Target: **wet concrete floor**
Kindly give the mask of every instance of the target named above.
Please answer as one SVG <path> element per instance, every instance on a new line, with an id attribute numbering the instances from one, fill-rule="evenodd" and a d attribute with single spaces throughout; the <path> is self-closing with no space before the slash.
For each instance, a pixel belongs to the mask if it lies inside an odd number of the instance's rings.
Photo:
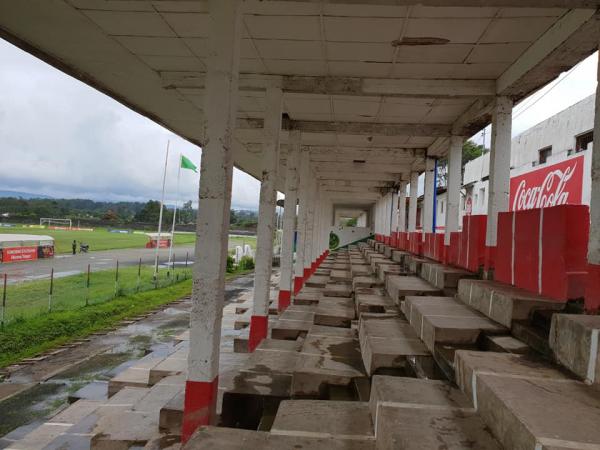
<path id="1" fill-rule="evenodd" d="M 104 335 L 96 336 L 88 342 L 40 363 L 26 366 L 11 372 L 10 376 L 0 387 L 9 384 L 21 384 L 25 391 L 0 402 L 0 449 L 5 448 L 57 413 L 71 402 L 80 398 L 97 399 L 106 399 L 108 382 L 112 377 L 130 366 L 143 356 L 151 352 L 168 354 L 177 342 L 174 338 L 189 327 L 189 310 L 190 302 L 189 298 L 182 302 L 166 307 L 153 315 Z M 253 288 L 253 273 L 228 282 L 226 286 L 226 303 Z"/>

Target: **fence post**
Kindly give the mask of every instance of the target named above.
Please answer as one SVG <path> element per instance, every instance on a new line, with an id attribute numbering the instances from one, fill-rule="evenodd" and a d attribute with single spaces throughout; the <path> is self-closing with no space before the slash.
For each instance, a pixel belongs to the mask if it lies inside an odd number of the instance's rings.
<path id="1" fill-rule="evenodd" d="M 89 304 L 89 299 L 90 279 L 90 264 L 88 264 L 87 269 L 86 285 L 86 289 L 85 306 L 88 306 Z"/>
<path id="2" fill-rule="evenodd" d="M 4 276 L 3 285 L 2 306 L 2 314 L 0 317 L 1 329 L 4 329 L 5 317 L 6 304 L 7 288 L 7 275 L 5 272 Z"/>
<path id="3" fill-rule="evenodd" d="M 115 282 L 115 297 L 119 296 L 118 295 L 119 285 L 119 263 L 118 259 L 116 263 Z"/>
<path id="4" fill-rule="evenodd" d="M 142 258 L 140 257 L 138 265 L 137 281 L 136 292 L 139 292 L 141 280 L 141 270 Z"/>
<path id="5" fill-rule="evenodd" d="M 48 301 L 48 312 L 51 312 L 52 308 L 52 304 L 53 286 L 53 278 L 54 270 L 52 267 L 50 277 L 50 283 Z"/>

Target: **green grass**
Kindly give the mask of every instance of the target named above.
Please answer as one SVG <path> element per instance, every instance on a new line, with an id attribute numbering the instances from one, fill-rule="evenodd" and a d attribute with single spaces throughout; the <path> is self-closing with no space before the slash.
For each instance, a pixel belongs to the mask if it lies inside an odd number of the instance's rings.
<path id="1" fill-rule="evenodd" d="M 133 248 L 143 248 L 148 240 L 147 235 L 130 233 L 132 234 L 111 233 L 107 230 L 102 228 L 97 228 L 92 231 L 60 230 L 52 230 L 36 228 L 22 227 L 0 228 L 0 234 L 24 234 L 47 235 L 55 238 L 55 252 L 58 254 L 67 253 L 71 253 L 73 240 L 86 243 L 90 246 L 91 251 Z M 195 233 L 175 233 L 175 246 L 193 244 L 195 241 Z M 255 248 L 256 242 L 256 236 L 240 237 L 230 237 L 230 245 L 242 245 L 242 241 Z"/>
<path id="2" fill-rule="evenodd" d="M 118 297 L 84 306 L 82 299 L 77 293 L 70 294 L 70 309 L 58 310 L 48 313 L 33 315 L 24 314 L 28 309 L 27 296 L 36 295 L 33 285 L 40 282 L 29 282 L 17 286 L 21 313 L 20 317 L 0 330 L 0 367 L 4 367 L 25 358 L 37 355 L 75 339 L 81 339 L 95 332 L 115 326 L 121 320 L 133 317 L 191 294 L 191 278 L 164 287 Z M 77 288 L 80 276 L 64 277 L 65 283 L 61 288 L 72 287 Z M 107 279 L 103 285 L 98 287 L 98 293 L 108 295 L 114 285 Z M 226 279 L 231 279 L 249 273 L 249 270 L 226 274 Z M 67 306 L 67 296 L 63 305 Z M 100 276 L 109 276 L 112 274 L 103 274 Z M 29 296 L 30 301 L 35 299 Z"/>
<path id="3" fill-rule="evenodd" d="M 119 268 L 118 285 L 116 281 L 116 274 L 115 269 L 91 272 L 89 291 L 86 287 L 87 275 L 83 273 L 55 279 L 53 283 L 51 306 L 51 311 L 60 311 L 78 308 L 87 304 L 94 304 L 104 302 L 113 298 L 117 295 L 123 295 L 146 291 L 155 288 L 152 266 L 142 266 L 138 284 L 138 270 L 137 266 Z M 48 312 L 50 300 L 49 296 L 50 286 L 50 279 L 30 281 L 7 285 L 5 319 L 7 323 L 20 319 L 27 319 Z M 159 270 L 158 285 L 163 286 L 185 278 L 191 278 L 191 267 L 187 268 L 176 268 L 174 272 L 163 269 Z"/>

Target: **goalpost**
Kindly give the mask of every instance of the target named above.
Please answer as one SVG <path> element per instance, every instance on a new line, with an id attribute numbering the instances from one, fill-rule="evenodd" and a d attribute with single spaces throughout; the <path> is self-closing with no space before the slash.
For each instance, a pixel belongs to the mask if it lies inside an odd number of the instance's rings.
<path id="1" fill-rule="evenodd" d="M 72 227 L 72 220 L 70 219 L 47 218 L 40 218 L 40 226 L 42 226 L 46 224 L 49 226 L 58 226 L 67 228 L 71 229 Z"/>

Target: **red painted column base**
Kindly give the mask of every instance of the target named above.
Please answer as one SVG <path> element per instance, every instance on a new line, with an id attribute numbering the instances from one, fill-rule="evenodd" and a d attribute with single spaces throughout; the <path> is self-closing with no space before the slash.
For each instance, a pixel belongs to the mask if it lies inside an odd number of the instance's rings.
<path id="1" fill-rule="evenodd" d="M 496 247 L 490 247 L 486 245 L 485 247 L 484 268 L 484 272 L 486 273 L 487 279 L 493 279 L 493 273 L 495 266 L 495 261 Z"/>
<path id="2" fill-rule="evenodd" d="M 186 381 L 184 407 L 182 423 L 181 439 L 184 444 L 191 438 L 193 434 L 200 426 L 209 425 L 215 421 L 216 413 L 218 386 L 218 376 L 211 382 L 192 381 L 190 380 Z"/>
<path id="3" fill-rule="evenodd" d="M 253 315 L 252 317 L 251 315 L 249 336 L 248 345 L 248 351 L 253 352 L 260 343 L 267 337 L 268 331 L 268 316 L 257 316 Z"/>
<path id="4" fill-rule="evenodd" d="M 588 264 L 588 273 L 585 294 L 585 308 L 586 312 L 594 313 L 600 311 L 600 265 Z"/>
<path id="5" fill-rule="evenodd" d="M 311 273 L 311 268 L 306 268 L 305 266 L 304 271 L 304 277 L 303 277 L 305 281 L 310 277 Z"/>
<path id="6" fill-rule="evenodd" d="M 291 291 L 285 290 L 280 290 L 278 296 L 278 311 L 281 312 L 285 310 L 289 305 L 290 307 L 291 299 Z"/>
<path id="7" fill-rule="evenodd" d="M 295 277 L 294 280 L 294 295 L 298 294 L 300 291 L 303 285 L 303 277 Z"/>
<path id="8" fill-rule="evenodd" d="M 442 260 L 443 264 L 449 264 L 450 248 L 450 246 L 444 244 L 443 249 L 443 255 Z"/>

